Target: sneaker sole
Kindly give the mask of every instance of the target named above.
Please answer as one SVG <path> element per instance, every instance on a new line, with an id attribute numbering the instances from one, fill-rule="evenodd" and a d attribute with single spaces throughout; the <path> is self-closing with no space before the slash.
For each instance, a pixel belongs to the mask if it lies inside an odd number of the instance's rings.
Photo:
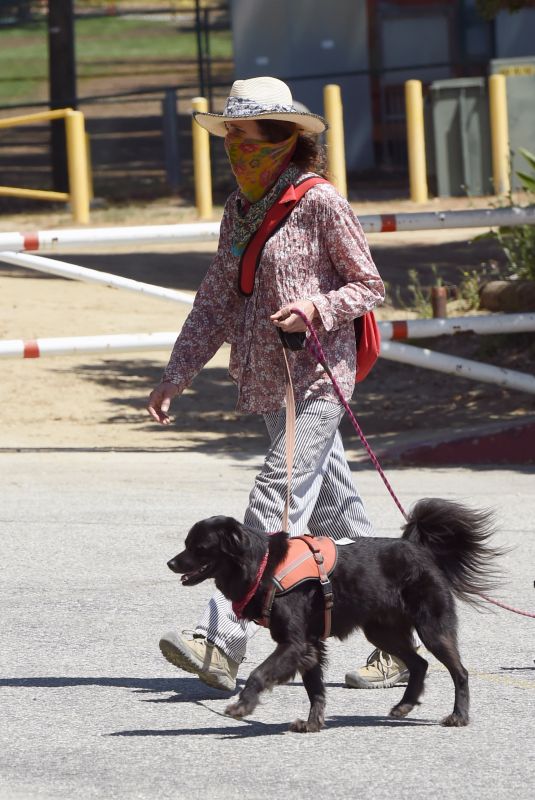
<path id="1" fill-rule="evenodd" d="M 357 675 L 346 675 L 345 680 L 346 685 L 350 688 L 363 689 L 376 689 L 393 688 L 394 686 L 407 683 L 409 675 L 409 671 L 406 671 L 393 678 L 379 681 L 370 681 Z"/>
<path id="2" fill-rule="evenodd" d="M 166 639 L 161 639 L 159 643 L 159 647 L 162 654 L 167 661 L 176 667 L 190 673 L 196 674 L 201 681 L 213 688 L 223 691 L 234 691 L 236 683 L 222 673 L 214 672 L 204 671 L 198 661 L 191 657 L 188 653 L 183 651 L 175 644 Z"/>

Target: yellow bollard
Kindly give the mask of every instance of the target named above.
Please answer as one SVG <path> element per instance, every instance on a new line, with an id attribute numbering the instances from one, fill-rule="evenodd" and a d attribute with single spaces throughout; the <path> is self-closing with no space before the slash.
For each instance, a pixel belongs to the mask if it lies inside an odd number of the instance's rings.
<path id="1" fill-rule="evenodd" d="M 409 170 L 410 197 L 413 202 L 424 203 L 428 201 L 428 193 L 426 167 L 425 140 L 422 83 L 417 80 L 410 80 L 405 82 L 405 91 L 407 134 L 408 162 Z"/>
<path id="2" fill-rule="evenodd" d="M 92 166 L 91 141 L 88 132 L 85 136 L 86 148 L 86 158 L 87 172 L 88 188 L 90 204 L 94 197 L 93 171 Z"/>
<path id="3" fill-rule="evenodd" d="M 347 184 L 345 156 L 343 113 L 340 85 L 330 84 L 324 87 L 323 97 L 324 101 L 324 113 L 328 126 L 326 134 L 327 152 L 327 166 L 330 178 L 342 196 L 347 198 Z"/>
<path id="4" fill-rule="evenodd" d="M 209 133 L 192 119 L 193 161 L 196 205 L 198 214 L 201 219 L 210 219 L 212 215 L 212 192 Z M 195 97 L 192 101 L 193 111 L 208 112 L 208 101 L 202 97 Z"/>
<path id="5" fill-rule="evenodd" d="M 489 77 L 489 111 L 491 134 L 492 162 L 494 192 L 499 195 L 510 193 L 510 159 L 507 102 L 506 77 L 501 74 L 496 74 Z"/>
<path id="6" fill-rule="evenodd" d="M 90 196 L 88 176 L 84 117 L 81 111 L 70 111 L 65 116 L 66 137 L 70 203 L 74 221 L 81 224 L 89 224 L 89 210 Z"/>

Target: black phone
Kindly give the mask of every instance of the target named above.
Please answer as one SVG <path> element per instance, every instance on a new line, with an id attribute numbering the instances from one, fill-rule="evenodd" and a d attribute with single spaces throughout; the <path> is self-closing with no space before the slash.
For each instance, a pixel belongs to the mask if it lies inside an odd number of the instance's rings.
<path id="1" fill-rule="evenodd" d="M 289 350 L 296 351 L 303 349 L 305 344 L 306 336 L 306 332 L 292 332 L 294 333 L 284 332 L 282 329 L 278 328 L 278 332 L 284 347 Z"/>

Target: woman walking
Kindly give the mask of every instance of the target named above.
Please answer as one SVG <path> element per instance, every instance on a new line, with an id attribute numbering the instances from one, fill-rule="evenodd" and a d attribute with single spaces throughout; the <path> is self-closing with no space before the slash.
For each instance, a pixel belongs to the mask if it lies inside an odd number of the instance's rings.
<path id="1" fill-rule="evenodd" d="M 150 395 L 148 411 L 157 422 L 168 425 L 170 401 L 184 390 L 225 341 L 231 344 L 229 371 L 238 391 L 237 411 L 263 415 L 271 443 L 262 468 L 252 488 L 243 524 L 264 532 L 280 530 L 286 494 L 285 419 L 285 374 L 278 329 L 286 334 L 306 332 L 304 321 L 289 309 L 298 307 L 314 324 L 331 369 L 347 400 L 353 395 L 356 366 L 354 321 L 384 299 L 384 289 L 360 225 L 352 210 L 331 184 L 324 182 L 310 187 L 262 248 L 250 292 L 244 290 L 242 270 L 245 250 L 273 206 L 292 198 L 303 180 L 324 172 L 324 151 L 317 138 L 327 128 L 322 117 L 295 108 L 289 87 L 276 78 L 264 77 L 234 82 L 222 114 L 195 112 L 196 122 L 216 136 L 222 137 L 238 186 L 225 203 L 217 253 L 196 295 L 194 305 L 177 339 L 161 382 Z M 287 353 L 296 399 L 296 436 L 288 530 L 291 537 L 307 531 L 314 535 L 328 535 L 339 541 L 372 534 L 372 527 L 350 473 L 338 428 L 344 411 L 324 370 L 303 350 Z M 165 657 L 177 667 L 197 674 L 205 683 L 223 690 L 234 690 L 238 669 L 256 625 L 236 618 L 228 601 L 216 591 L 202 615 L 191 639 L 173 632 L 162 637 L 159 645 Z M 361 674 L 365 686 L 371 674 L 369 666 L 347 676 Z M 403 664 L 396 671 L 402 677 Z"/>

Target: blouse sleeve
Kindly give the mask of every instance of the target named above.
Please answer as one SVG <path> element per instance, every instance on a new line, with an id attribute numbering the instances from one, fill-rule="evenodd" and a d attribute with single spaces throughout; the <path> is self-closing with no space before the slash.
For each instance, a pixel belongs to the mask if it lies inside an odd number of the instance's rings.
<path id="1" fill-rule="evenodd" d="M 175 343 L 162 379 L 177 384 L 181 393 L 227 339 L 234 323 L 237 307 L 241 300 L 237 285 L 237 267 L 234 259 L 230 257 L 231 236 L 230 208 L 232 197 L 227 201 L 221 223 L 220 234 L 217 252 L 196 294 L 192 309 L 187 318 Z"/>
<path id="2" fill-rule="evenodd" d="M 348 202 L 337 193 L 331 190 L 328 199 L 324 193 L 323 212 L 320 216 L 323 222 L 323 233 L 332 266 L 343 282 L 341 287 L 323 294 L 317 294 L 309 297 L 317 309 L 324 327 L 328 331 L 333 330 L 374 308 L 384 300 L 384 286 L 377 269 L 373 261 L 365 235 L 359 222 Z"/>

